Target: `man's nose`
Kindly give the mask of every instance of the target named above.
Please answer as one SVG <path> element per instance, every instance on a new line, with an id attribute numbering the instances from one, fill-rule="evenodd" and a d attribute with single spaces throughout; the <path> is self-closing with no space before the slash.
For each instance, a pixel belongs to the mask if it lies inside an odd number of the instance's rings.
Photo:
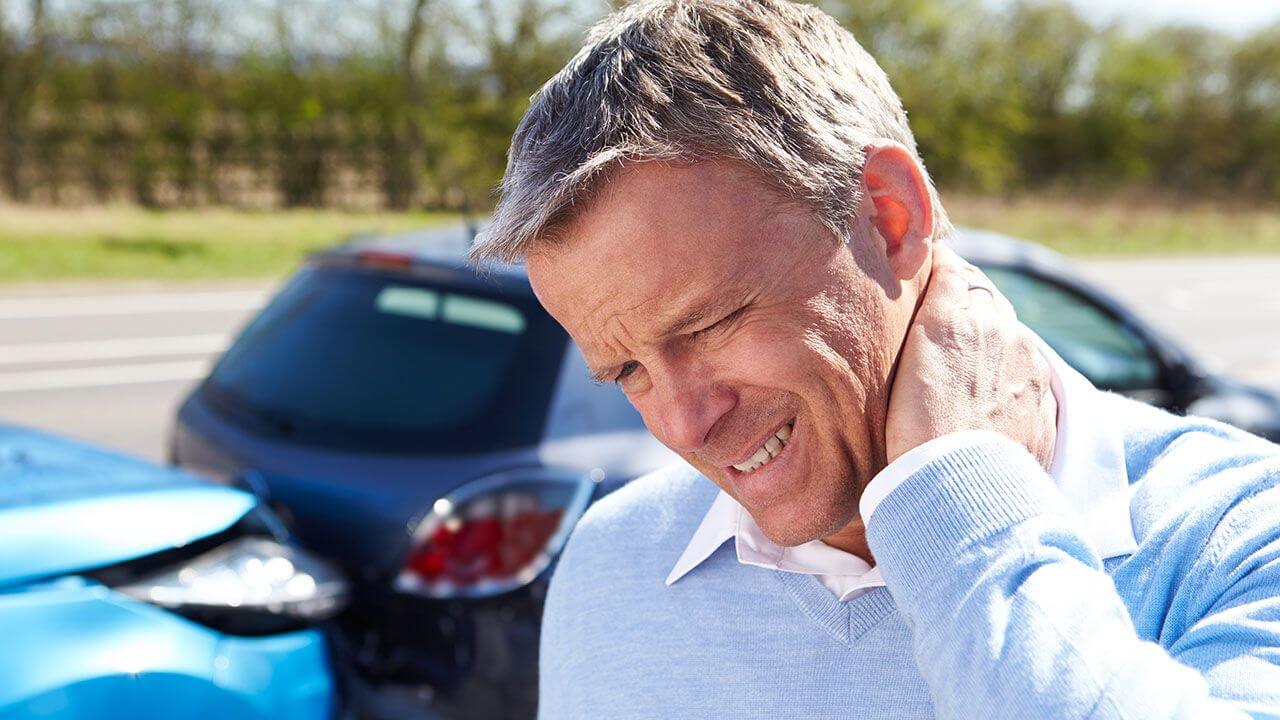
<path id="1" fill-rule="evenodd" d="M 700 371 L 685 370 L 671 372 L 655 380 L 654 393 L 656 420 L 654 429 L 658 439 L 670 448 L 679 452 L 692 452 L 700 449 L 706 444 L 708 435 L 718 420 L 735 406 L 736 400 L 732 390 Z"/>

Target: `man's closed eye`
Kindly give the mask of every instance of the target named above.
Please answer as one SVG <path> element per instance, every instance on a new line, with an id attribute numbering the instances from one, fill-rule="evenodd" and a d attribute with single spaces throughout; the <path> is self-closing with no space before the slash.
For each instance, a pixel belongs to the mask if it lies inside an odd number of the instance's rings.
<path id="1" fill-rule="evenodd" d="M 741 316 L 748 306 L 744 305 L 726 315 L 712 324 L 702 329 L 690 333 L 690 337 L 696 339 L 708 336 L 728 328 L 734 320 Z"/>

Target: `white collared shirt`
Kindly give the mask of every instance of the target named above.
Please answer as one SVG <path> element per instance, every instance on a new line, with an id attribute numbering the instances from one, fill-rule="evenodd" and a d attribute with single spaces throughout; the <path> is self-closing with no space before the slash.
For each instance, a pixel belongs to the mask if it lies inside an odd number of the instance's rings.
<path id="1" fill-rule="evenodd" d="M 1122 442 L 1094 401 L 1099 391 L 1041 341 L 1041 350 L 1050 365 L 1052 389 L 1058 408 L 1054 454 L 1049 474 L 1079 519 L 1082 532 L 1104 559 L 1131 553 L 1137 548 L 1129 515 L 1129 486 Z M 877 568 L 858 557 L 816 540 L 794 547 L 783 547 L 769 540 L 743 507 L 721 490 L 665 582 L 671 585 L 711 556 L 724 542 L 733 537 L 738 562 L 788 572 L 814 575 L 843 602 L 884 584 Z M 879 503 L 916 471 L 942 455 L 980 440 L 986 432 L 957 432 L 930 441 L 903 454 L 874 477 L 860 499 L 860 515 L 868 523 Z"/>

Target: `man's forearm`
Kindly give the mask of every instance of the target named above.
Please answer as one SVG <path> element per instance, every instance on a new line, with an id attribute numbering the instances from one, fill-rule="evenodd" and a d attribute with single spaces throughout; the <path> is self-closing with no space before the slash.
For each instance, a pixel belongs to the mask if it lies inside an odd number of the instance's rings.
<path id="1" fill-rule="evenodd" d="M 918 665 L 932 692 L 939 717 L 1080 718 L 1201 718 L 1274 716 L 1260 704 L 1248 704 L 1250 682 L 1261 690 L 1280 682 L 1275 665 L 1258 662 L 1255 677 L 1238 679 L 1233 703 L 1218 697 L 1201 672 L 1174 659 L 1163 647 L 1139 638 L 1124 604 L 1096 554 L 1079 533 L 1049 478 L 1025 449 L 997 437 L 956 450 L 920 469 L 883 500 L 868 523 L 868 540 L 891 593 L 912 631 Z"/>

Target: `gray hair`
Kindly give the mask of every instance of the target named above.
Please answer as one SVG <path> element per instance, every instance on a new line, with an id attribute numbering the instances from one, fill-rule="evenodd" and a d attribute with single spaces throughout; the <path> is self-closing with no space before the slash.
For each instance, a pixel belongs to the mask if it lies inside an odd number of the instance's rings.
<path id="1" fill-rule="evenodd" d="M 849 33 L 819 9 L 780 0 L 638 0 L 606 17 L 592 29 L 578 54 L 536 93 L 513 138 L 500 201 L 491 221 L 471 251 L 472 260 L 511 262 L 523 256 L 533 241 L 552 235 L 593 197 L 609 173 L 627 163 L 651 161 L 687 162 L 722 158 L 746 163 L 784 197 L 811 207 L 837 238 L 848 239 L 848 225 L 861 200 L 864 149 L 872 140 L 895 140 L 919 156 L 901 102 L 883 70 Z M 951 228 L 930 182 L 935 205 L 934 237 L 944 237 Z"/>

